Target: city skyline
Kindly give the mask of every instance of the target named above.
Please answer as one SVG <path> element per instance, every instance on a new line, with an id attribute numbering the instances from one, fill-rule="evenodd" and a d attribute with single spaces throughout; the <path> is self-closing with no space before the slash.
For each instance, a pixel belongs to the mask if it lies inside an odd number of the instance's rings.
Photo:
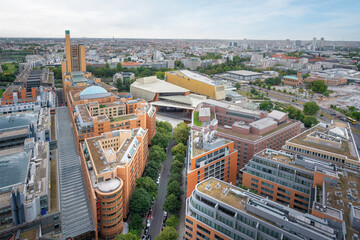
<path id="1" fill-rule="evenodd" d="M 5 23 L 0 29 L 0 37 L 38 37 L 61 38 L 64 29 L 72 30 L 74 38 L 84 37 L 93 38 L 143 38 L 176 39 L 261 39 L 275 40 L 279 39 L 304 40 L 311 40 L 314 36 L 319 39 L 323 37 L 327 40 L 335 40 L 355 41 L 360 40 L 360 17 L 357 13 L 360 3 L 352 0 L 345 1 L 305 1 L 299 2 L 287 0 L 274 0 L 246 2 L 242 1 L 213 2 L 201 1 L 176 3 L 160 0 L 155 2 L 140 1 L 136 2 L 108 1 L 97 5 L 95 1 L 57 2 L 35 1 L 31 4 L 19 1 L 4 1 L 0 17 L 0 21 Z"/>

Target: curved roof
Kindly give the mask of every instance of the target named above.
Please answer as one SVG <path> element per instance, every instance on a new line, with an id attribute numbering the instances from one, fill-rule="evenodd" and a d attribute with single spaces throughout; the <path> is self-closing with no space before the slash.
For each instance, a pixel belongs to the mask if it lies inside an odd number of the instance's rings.
<path id="1" fill-rule="evenodd" d="M 86 87 L 80 94 L 80 98 L 82 96 L 90 95 L 99 94 L 107 93 L 107 92 L 104 88 L 97 86 Z"/>

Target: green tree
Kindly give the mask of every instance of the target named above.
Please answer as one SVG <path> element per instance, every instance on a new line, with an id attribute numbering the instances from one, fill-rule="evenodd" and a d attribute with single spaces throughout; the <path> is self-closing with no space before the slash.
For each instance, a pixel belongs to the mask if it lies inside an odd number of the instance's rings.
<path id="1" fill-rule="evenodd" d="M 127 232 L 129 233 L 117 235 L 115 238 L 115 240 L 140 240 L 138 236 L 135 234 L 131 232 Z"/>
<path id="2" fill-rule="evenodd" d="M 164 162 L 162 161 L 166 160 L 166 155 L 163 148 L 161 146 L 157 145 L 154 145 L 150 147 L 149 154 L 149 159 L 153 161 L 160 162 Z"/>
<path id="3" fill-rule="evenodd" d="M 182 189 L 181 188 L 180 183 L 176 181 L 173 181 L 169 183 L 167 187 L 167 195 L 169 195 L 173 194 L 178 197 L 180 197 L 183 193 Z"/>
<path id="4" fill-rule="evenodd" d="M 254 95 L 259 95 L 259 93 L 255 88 L 251 88 L 250 93 Z"/>
<path id="5" fill-rule="evenodd" d="M 179 154 L 176 154 L 173 160 L 176 161 L 178 161 L 184 163 L 185 160 L 184 155 L 177 153 Z"/>
<path id="6" fill-rule="evenodd" d="M 119 79 L 116 79 L 115 83 L 115 87 L 117 88 L 119 92 L 123 89 L 123 82 L 121 78 L 117 78 Z"/>
<path id="7" fill-rule="evenodd" d="M 170 171 L 172 174 L 175 173 L 181 173 L 182 170 L 184 165 L 182 162 L 178 161 L 173 161 L 172 165 L 171 166 Z"/>
<path id="8" fill-rule="evenodd" d="M 180 183 L 181 181 L 182 183 L 182 175 L 178 173 L 172 173 L 169 179 L 169 182 L 176 181 Z"/>
<path id="9" fill-rule="evenodd" d="M 178 197 L 176 195 L 172 194 L 166 197 L 164 204 L 164 209 L 172 214 L 176 214 L 180 209 L 180 201 Z"/>
<path id="10" fill-rule="evenodd" d="M 327 90 L 328 87 L 323 80 L 315 80 L 312 85 L 312 91 L 316 93 L 320 93 L 324 94 Z"/>
<path id="11" fill-rule="evenodd" d="M 273 108 L 274 107 L 272 102 L 270 101 L 265 101 L 261 103 L 260 104 L 259 106 L 260 110 L 267 111 L 271 111 Z"/>
<path id="12" fill-rule="evenodd" d="M 165 148 L 168 146 L 169 142 L 169 135 L 161 133 L 162 132 L 157 132 L 154 137 L 153 137 L 151 141 L 151 145 L 157 145 L 164 149 Z"/>
<path id="13" fill-rule="evenodd" d="M 175 228 L 179 225 L 179 218 L 175 216 L 177 215 L 171 215 L 170 218 L 169 217 L 166 221 L 166 226 L 172 227 Z"/>
<path id="14" fill-rule="evenodd" d="M 175 129 L 173 135 L 173 137 L 176 143 L 183 143 L 185 145 L 187 144 L 187 140 L 189 136 L 190 128 L 187 124 L 182 122 L 183 123 L 179 123 Z"/>
<path id="15" fill-rule="evenodd" d="M 304 108 L 303 111 L 305 115 L 316 115 L 316 114 L 320 108 L 319 107 L 316 103 L 311 101 L 312 102 L 308 102 L 304 104 Z"/>
<path id="16" fill-rule="evenodd" d="M 3 64 L 2 63 L 1 67 L 3 71 L 5 71 L 9 69 L 7 65 Z"/>
<path id="17" fill-rule="evenodd" d="M 309 116 L 305 117 L 303 122 L 305 127 L 311 127 L 317 124 L 318 122 L 316 118 L 317 117 L 312 116 Z"/>
<path id="18" fill-rule="evenodd" d="M 154 180 L 157 178 L 158 174 L 159 168 L 155 168 L 154 166 L 151 166 L 151 164 L 158 164 L 159 167 L 161 165 L 155 162 L 156 161 L 152 161 L 148 163 L 147 167 L 146 167 L 144 172 L 144 176 L 149 177 Z"/>
<path id="19" fill-rule="evenodd" d="M 169 122 L 165 121 L 157 121 L 156 123 L 157 129 L 161 128 L 165 130 L 169 133 L 173 132 L 172 131 L 172 126 Z"/>
<path id="20" fill-rule="evenodd" d="M 157 191 L 157 185 L 153 179 L 149 177 L 141 177 L 137 179 L 136 180 L 136 187 L 138 188 L 142 188 L 146 190 L 151 198 L 154 197 L 156 197 Z"/>
<path id="21" fill-rule="evenodd" d="M 159 79 L 164 80 L 165 78 L 165 73 L 161 71 L 157 71 L 159 72 L 156 72 L 156 77 Z"/>
<path id="22" fill-rule="evenodd" d="M 184 144 L 180 142 L 181 143 L 179 143 L 175 146 L 173 147 L 171 151 L 173 156 L 174 155 L 181 154 L 179 155 L 185 156 L 186 152 L 186 148 L 187 148 Z"/>
<path id="23" fill-rule="evenodd" d="M 175 228 L 171 227 L 168 227 L 168 226 L 164 228 L 162 232 L 153 240 L 176 240 L 178 238 L 178 234 Z"/>
<path id="24" fill-rule="evenodd" d="M 144 216 L 147 212 L 149 208 L 151 205 L 151 200 L 149 195 L 145 189 L 141 188 L 135 188 L 135 189 L 131 196 L 129 205 L 130 211 L 134 214 L 139 214 L 140 216 Z"/>
<path id="25" fill-rule="evenodd" d="M 235 87 L 237 90 L 241 88 L 241 86 L 239 82 L 238 81 L 235 85 Z"/>
<path id="26" fill-rule="evenodd" d="M 143 224 L 143 218 L 138 214 L 134 214 L 131 219 L 131 221 L 129 225 L 129 229 L 136 231 L 140 233 L 143 227 L 144 227 Z"/>

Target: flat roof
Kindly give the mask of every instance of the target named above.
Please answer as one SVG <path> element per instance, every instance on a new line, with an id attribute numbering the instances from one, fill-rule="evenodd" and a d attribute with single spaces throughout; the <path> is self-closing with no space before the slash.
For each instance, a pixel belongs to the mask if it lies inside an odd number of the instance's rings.
<path id="1" fill-rule="evenodd" d="M 261 130 L 271 126 L 273 125 L 277 125 L 277 122 L 275 121 L 271 118 L 269 117 L 268 117 L 252 122 L 249 124 L 250 126 Z"/>
<path id="2" fill-rule="evenodd" d="M 244 70 L 240 70 L 236 71 L 228 71 L 228 73 L 239 75 L 246 76 L 254 76 L 263 75 L 263 73 L 256 72 Z"/>
<path id="3" fill-rule="evenodd" d="M 1 156 L 0 159 L 0 188 L 2 188 L 13 185 L 25 183 L 26 181 L 27 174 L 30 160 L 30 153 L 32 152 L 27 152 L 23 151 L 21 152 L 15 153 L 7 155 Z"/>
<path id="4" fill-rule="evenodd" d="M 282 78 L 287 78 L 291 79 L 298 80 L 298 77 L 297 76 L 287 75 Z"/>
<path id="5" fill-rule="evenodd" d="M 133 87 L 155 93 L 185 93 L 189 92 L 189 90 L 159 79 L 155 76 L 151 76 L 151 77 L 140 78 L 135 81 L 135 82 L 131 84 L 131 87 Z"/>

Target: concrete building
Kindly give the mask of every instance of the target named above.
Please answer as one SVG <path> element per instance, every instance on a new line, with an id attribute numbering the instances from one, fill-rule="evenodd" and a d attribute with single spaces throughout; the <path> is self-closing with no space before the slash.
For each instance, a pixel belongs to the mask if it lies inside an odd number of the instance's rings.
<path id="1" fill-rule="evenodd" d="M 50 110 L 45 108 L 39 111 L 19 114 L 3 115 L 0 119 L 0 214 L 0 239 L 6 239 L 7 234 L 13 234 L 14 229 L 24 229 L 29 225 L 41 227 L 42 234 L 53 232 L 57 233 L 61 232 L 60 214 L 57 208 L 57 189 L 54 189 L 56 196 L 52 196 L 54 199 L 53 203 L 50 198 L 50 182 L 51 162 L 49 145 L 50 133 Z"/>
<path id="2" fill-rule="evenodd" d="M 62 70 L 63 76 L 65 73 L 78 72 L 86 72 L 85 51 L 85 46 L 83 45 L 71 45 L 70 34 L 70 30 L 66 30 L 65 33 L 65 45 L 66 61 L 62 61 Z"/>
<path id="3" fill-rule="evenodd" d="M 312 82 L 318 80 L 322 80 L 327 85 L 334 86 L 343 85 L 347 84 L 347 80 L 346 78 L 338 77 L 340 76 L 330 75 L 330 76 L 326 74 L 318 72 L 312 72 L 309 77 L 304 80 L 304 82 Z"/>
<path id="4" fill-rule="evenodd" d="M 208 99 L 195 110 L 198 111 L 202 108 L 210 108 L 212 118 L 209 123 L 205 122 L 201 126 L 208 126 L 214 130 L 217 130 L 216 135 L 234 142 L 234 148 L 238 150 L 237 165 L 238 171 L 247 164 L 254 154 L 266 148 L 270 148 L 280 150 L 285 143 L 285 141 L 295 136 L 300 133 L 300 122 L 288 119 L 287 114 L 276 110 L 269 114 L 266 112 L 246 109 L 233 104 Z M 196 126 L 193 124 L 192 129 L 201 130 L 200 127 Z"/>
<path id="5" fill-rule="evenodd" d="M 204 95 L 208 97 L 216 100 L 225 99 L 225 86 L 205 76 L 186 70 L 181 70 L 174 72 L 165 72 L 165 80 L 168 82 L 184 88 L 189 90 L 194 93 Z"/>
<path id="6" fill-rule="evenodd" d="M 119 72 L 121 73 L 116 73 L 113 77 L 113 86 L 114 84 L 115 83 L 117 79 L 121 79 L 122 83 L 126 83 L 125 82 L 126 79 L 131 80 L 135 79 L 135 74 L 131 72 Z"/>
<path id="7" fill-rule="evenodd" d="M 108 132 L 96 137 L 87 138 L 81 146 L 81 162 L 85 181 L 85 185 L 88 193 L 90 205 L 95 224 L 98 230 L 98 235 L 103 238 L 112 238 L 119 234 L 123 231 L 123 219 L 127 217 L 129 210 L 129 203 L 130 197 L 135 187 L 135 180 L 142 176 L 146 163 L 148 151 L 148 131 L 141 128 L 129 130 L 120 130 Z"/>
<path id="8" fill-rule="evenodd" d="M 302 213 L 277 203 L 235 186 L 214 178 L 210 178 L 198 184 L 190 197 L 186 200 L 185 239 L 196 239 L 200 237 L 203 239 L 231 240 L 229 239 L 290 239 L 294 240 L 311 239 L 327 240 L 330 239 L 342 239 L 343 235 L 330 223 L 318 217 Z"/>
<path id="9" fill-rule="evenodd" d="M 243 70 L 239 70 L 237 71 L 228 71 L 226 75 L 230 78 L 234 79 L 235 80 L 251 81 L 257 79 L 261 78 L 263 75 L 263 73 L 249 71 Z"/>
<path id="10" fill-rule="evenodd" d="M 68 104 L 70 112 L 70 117 L 73 124 L 74 133 L 76 141 L 79 143 L 89 137 L 98 136 L 104 133 L 116 130 L 125 129 L 143 128 L 148 130 L 148 142 L 150 142 L 156 131 L 156 109 L 152 106 L 142 99 L 127 99 L 123 98 L 117 99 L 115 95 L 106 91 L 106 90 L 96 86 L 91 86 L 82 91 L 78 90 L 68 91 Z"/>
<path id="11" fill-rule="evenodd" d="M 359 154 L 352 136 L 351 130 L 346 123 L 336 121 L 332 124 L 324 124 L 320 123 L 312 128 L 287 140 L 285 144 L 282 148 L 285 152 L 292 154 L 299 154 L 320 160 L 327 161 L 342 167 L 346 167 L 358 170 L 360 169 L 360 165 Z"/>
<path id="12" fill-rule="evenodd" d="M 208 127 L 207 129 L 203 128 L 200 132 L 198 131 L 191 130 L 190 137 L 188 141 L 187 158 L 187 164 L 186 168 L 187 174 L 186 178 L 187 186 L 186 194 L 188 199 L 195 188 L 196 184 L 205 180 L 211 177 L 222 180 L 229 183 L 235 183 L 237 173 L 236 169 L 237 163 L 237 150 L 234 149 L 234 142 L 216 136 L 216 131 L 211 131 Z"/>

